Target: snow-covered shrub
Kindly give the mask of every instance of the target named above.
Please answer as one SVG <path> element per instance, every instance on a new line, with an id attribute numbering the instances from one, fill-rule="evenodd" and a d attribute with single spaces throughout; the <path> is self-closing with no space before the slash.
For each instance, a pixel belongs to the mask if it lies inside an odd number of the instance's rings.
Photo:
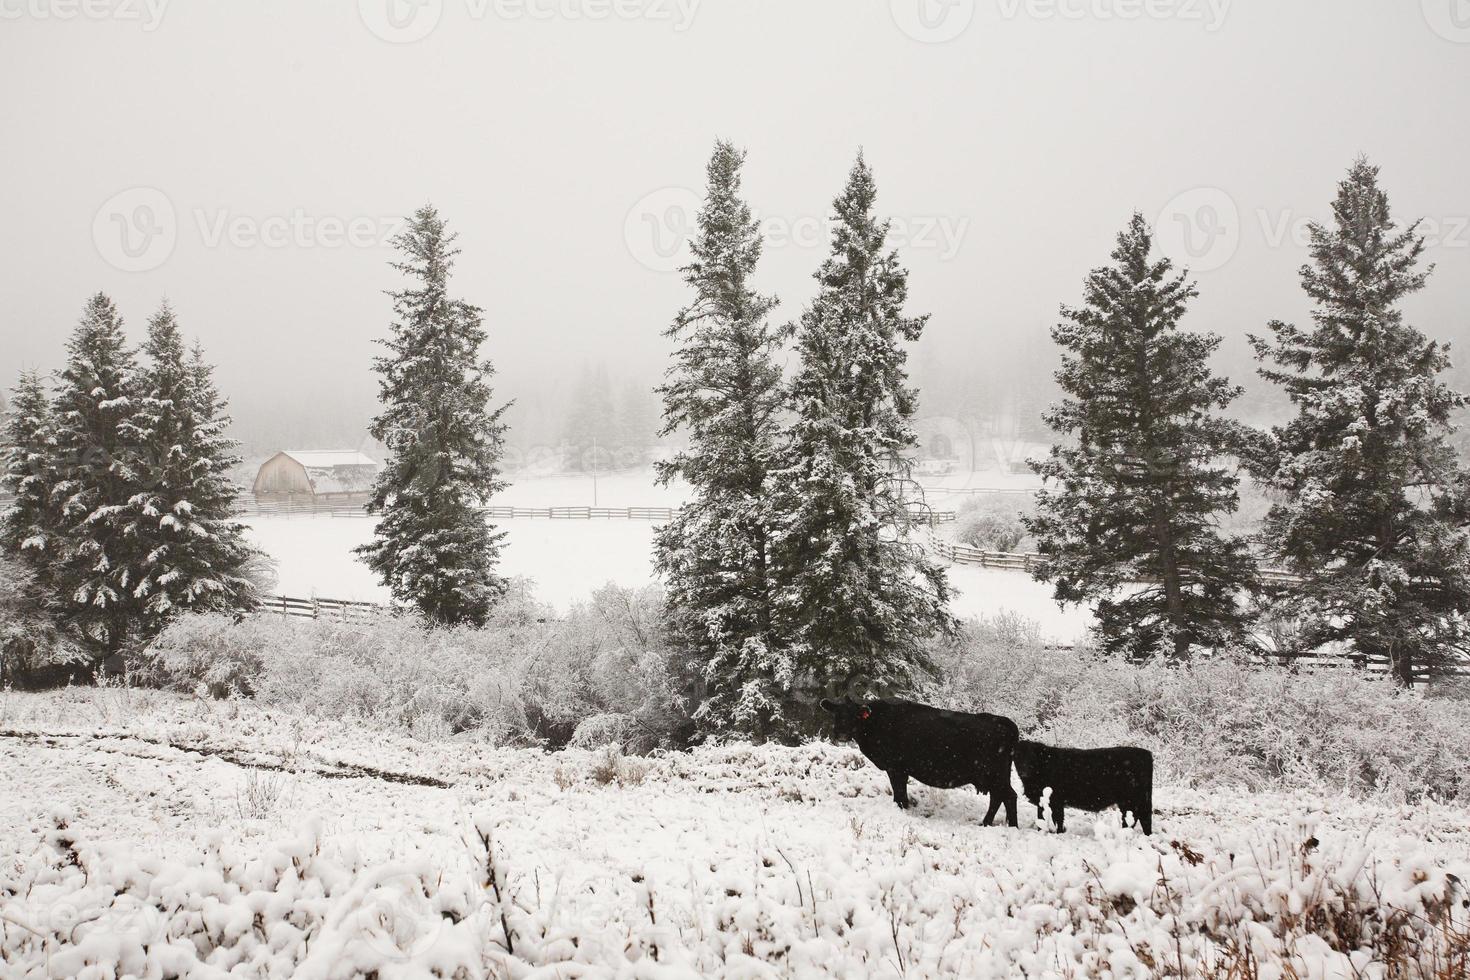
<path id="1" fill-rule="evenodd" d="M 578 725 L 569 744 L 573 748 L 596 749 L 608 746 L 626 747 L 630 740 L 637 737 L 637 724 L 630 716 L 620 713 L 604 713 L 589 717 Z"/>
<path id="2" fill-rule="evenodd" d="M 202 688 L 215 697 L 254 694 L 268 659 L 289 659 L 289 652 L 298 649 L 303 643 L 304 624 L 284 618 L 248 617 L 242 619 L 222 614 L 180 616 L 149 646 L 148 655 L 139 672 L 139 677 L 174 689 L 191 693 Z"/>
<path id="3" fill-rule="evenodd" d="M 659 626 L 660 599 L 656 590 L 628 591 L 610 585 L 562 619 L 524 599 L 510 599 L 498 606 L 485 628 L 433 629 L 414 616 L 383 617 L 349 624 L 258 615 L 239 622 L 224 616 L 184 617 L 170 626 L 150 647 L 144 674 L 157 684 L 190 693 L 202 686 L 217 698 L 239 693 L 265 704 L 403 729 L 421 738 L 472 737 L 503 745 L 530 744 L 564 747 L 588 718 L 616 715 L 626 720 L 618 744 L 633 753 L 679 742 L 686 718 Z"/>
<path id="4" fill-rule="evenodd" d="M 82 665 L 88 658 L 86 652 L 68 640 L 41 608 L 32 573 L 26 565 L 0 554 L 0 681 L 6 683 L 23 682 L 36 672 L 64 665 Z"/>
<path id="5" fill-rule="evenodd" d="M 1018 551 L 1028 532 L 1021 520 L 1022 511 L 1015 495 L 975 496 L 961 506 L 956 519 L 955 538 L 965 544 L 985 550 L 1009 552 Z"/>
<path id="6" fill-rule="evenodd" d="M 1470 759 L 1463 751 L 1464 732 L 1470 729 L 1470 703 L 1398 689 L 1388 677 L 1343 669 L 1306 673 L 1270 666 L 1243 654 L 1174 665 L 1159 661 L 1137 664 L 1083 650 L 1047 650 L 1025 622 L 1005 618 L 971 624 L 965 640 L 936 654 L 945 676 L 934 696 L 954 706 L 1003 714 L 1016 719 L 1024 735 L 1057 744 L 1086 747 L 1122 743 L 1137 744 L 1154 751 L 1159 781 L 1221 786 L 1326 788 L 1360 795 L 1381 792 L 1411 800 L 1428 793 L 1440 799 L 1470 799 Z"/>

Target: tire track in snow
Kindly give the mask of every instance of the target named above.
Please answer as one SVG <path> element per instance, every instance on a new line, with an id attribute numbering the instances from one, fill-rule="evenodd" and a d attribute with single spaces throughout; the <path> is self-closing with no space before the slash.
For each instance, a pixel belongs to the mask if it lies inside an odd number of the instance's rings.
<path id="1" fill-rule="evenodd" d="M 159 760 L 158 756 L 95 743 L 110 740 L 123 743 L 137 742 L 206 758 L 215 758 L 240 768 L 259 769 L 282 773 L 312 775 L 327 779 L 371 779 L 403 785 L 443 789 L 453 788 L 455 784 L 435 777 L 378 769 L 373 767 L 346 763 L 323 763 L 314 759 L 311 765 L 288 764 L 272 756 L 217 747 L 184 745 L 160 738 L 151 738 L 140 735 L 121 735 L 86 733 L 54 733 L 12 730 L 0 730 L 0 738 L 39 743 L 48 746 L 81 745 L 95 751 L 148 760 Z"/>

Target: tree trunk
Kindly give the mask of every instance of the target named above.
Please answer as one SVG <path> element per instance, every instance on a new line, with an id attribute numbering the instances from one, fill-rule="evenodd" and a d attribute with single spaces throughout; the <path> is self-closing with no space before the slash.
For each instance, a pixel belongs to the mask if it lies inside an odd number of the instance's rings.
<path id="1" fill-rule="evenodd" d="M 1162 584 L 1164 588 L 1168 617 L 1173 630 L 1174 658 L 1181 660 L 1188 658 L 1190 647 L 1177 559 L 1172 531 L 1167 515 L 1161 509 L 1156 513 L 1155 523 L 1160 552 Z"/>

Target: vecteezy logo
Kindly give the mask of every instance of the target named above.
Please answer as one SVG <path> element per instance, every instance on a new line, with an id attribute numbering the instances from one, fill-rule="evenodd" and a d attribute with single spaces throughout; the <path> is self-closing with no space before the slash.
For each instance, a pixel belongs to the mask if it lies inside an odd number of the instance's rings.
<path id="1" fill-rule="evenodd" d="M 1420 0 L 1424 16 L 1431 28 L 1442 37 L 1455 43 L 1470 43 L 1470 0 Z"/>
<path id="2" fill-rule="evenodd" d="M 1220 188 L 1202 187 L 1179 194 L 1166 204 L 1155 223 L 1155 234 L 1160 251 L 1174 260 L 1177 265 L 1187 266 L 1191 271 L 1206 272 L 1222 267 L 1233 257 L 1240 244 L 1241 228 L 1238 209 L 1233 199 Z"/>
<path id="3" fill-rule="evenodd" d="M 158 268 L 171 256 L 177 242 L 178 222 L 172 202 L 162 191 L 151 187 L 134 187 L 116 194 L 102 205 L 95 213 L 92 230 L 94 243 L 101 257 L 115 268 L 125 272 L 143 272 Z"/>
<path id="4" fill-rule="evenodd" d="M 437 27 L 443 12 L 443 0 L 358 0 L 359 15 L 365 26 L 376 36 L 391 43 L 413 43 L 426 37 Z"/>
<path id="5" fill-rule="evenodd" d="M 955 39 L 967 29 L 975 15 L 975 0 L 890 0 L 890 10 L 895 23 L 908 36 L 918 41 L 928 43 L 942 43 Z"/>
<path id="6" fill-rule="evenodd" d="M 627 214 L 624 227 L 625 242 L 630 252 L 639 263 L 652 270 L 662 272 L 674 272 L 686 263 L 688 244 L 696 231 L 700 200 L 694 191 L 681 187 L 667 187 L 653 192 L 640 199 Z"/>
<path id="7" fill-rule="evenodd" d="M 422 880 L 416 875 L 404 872 L 393 876 L 382 882 L 362 899 L 351 920 L 357 935 L 370 949 L 391 962 L 415 960 L 431 949 L 443 935 L 447 922 L 436 908 Z"/>

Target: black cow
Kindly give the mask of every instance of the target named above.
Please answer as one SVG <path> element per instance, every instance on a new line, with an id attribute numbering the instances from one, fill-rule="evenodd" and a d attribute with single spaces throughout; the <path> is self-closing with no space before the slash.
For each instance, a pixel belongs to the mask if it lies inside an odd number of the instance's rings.
<path id="1" fill-rule="evenodd" d="M 1019 728 L 1010 719 L 994 715 L 949 711 L 903 700 L 837 701 L 823 699 L 820 705 L 834 716 L 833 739 L 837 742 L 852 738 L 866 757 L 889 776 L 895 802 L 901 809 L 910 807 L 906 784 L 910 777 L 931 786 L 948 789 L 972 784 L 979 792 L 989 794 L 989 807 L 983 823 L 988 826 L 1004 802 L 1008 826 L 1017 827 L 1017 798 L 1010 782 L 1011 763 L 1019 738 Z"/>
<path id="2" fill-rule="evenodd" d="M 1038 817 L 1045 818 L 1040 802 L 1044 790 L 1049 788 L 1052 819 L 1058 832 L 1064 832 L 1065 808 L 1069 806 L 1094 813 L 1116 805 L 1123 813 L 1124 826 L 1130 811 L 1145 834 L 1151 834 L 1153 756 L 1148 750 L 1134 747 L 1121 747 L 1090 749 L 1061 748 L 1023 739 L 1014 753 L 1015 765 L 1027 798 L 1038 808 Z"/>

